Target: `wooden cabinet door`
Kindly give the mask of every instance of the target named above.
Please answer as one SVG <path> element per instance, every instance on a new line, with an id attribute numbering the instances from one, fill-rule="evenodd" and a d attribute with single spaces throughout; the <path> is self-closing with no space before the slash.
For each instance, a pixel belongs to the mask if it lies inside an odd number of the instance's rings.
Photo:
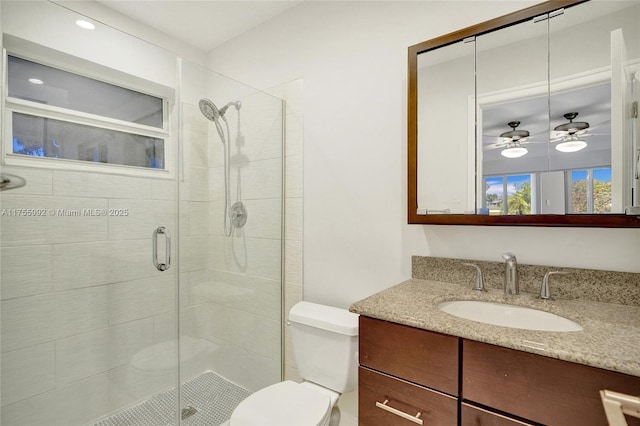
<path id="1" fill-rule="evenodd" d="M 518 420 L 471 405 L 462 402 L 461 409 L 461 426 L 532 426 L 534 424 Z"/>
<path id="2" fill-rule="evenodd" d="M 607 425 L 607 421 L 600 397 L 599 390 L 606 389 L 633 395 L 640 395 L 640 378 L 597 368 L 478 342 L 463 340 L 463 375 L 461 396 L 465 400 L 470 401 L 537 422 L 552 426 L 600 426 Z M 629 425 L 636 425 L 636 419 L 628 419 Z"/>
<path id="3" fill-rule="evenodd" d="M 360 316 L 359 341 L 359 356 L 360 364 L 452 395 L 458 395 L 458 369 L 459 339 L 454 337 L 398 324 Z"/>
<path id="4" fill-rule="evenodd" d="M 362 367 L 359 367 L 359 395 L 358 420 L 359 426 L 413 426 L 422 424 L 430 426 L 457 426 L 457 398 Z"/>

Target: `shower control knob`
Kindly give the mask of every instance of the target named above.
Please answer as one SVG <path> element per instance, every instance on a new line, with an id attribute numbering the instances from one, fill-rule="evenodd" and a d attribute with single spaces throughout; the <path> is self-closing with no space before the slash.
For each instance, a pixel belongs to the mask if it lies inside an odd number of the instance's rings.
<path id="1" fill-rule="evenodd" d="M 232 223 L 235 228 L 242 228 L 246 224 L 247 220 L 247 215 L 248 217 L 247 211 L 244 205 L 241 201 L 237 201 L 239 202 L 234 203 L 230 211 L 230 215 Z"/>

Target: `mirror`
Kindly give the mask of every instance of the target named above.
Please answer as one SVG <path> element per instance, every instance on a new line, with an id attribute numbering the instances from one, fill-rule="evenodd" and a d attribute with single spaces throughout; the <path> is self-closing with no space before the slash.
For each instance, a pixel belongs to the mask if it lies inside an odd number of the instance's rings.
<path id="1" fill-rule="evenodd" d="M 547 2 L 413 46 L 409 47 L 409 168 L 409 223 L 438 224 L 640 227 L 637 183 L 639 142 L 637 108 L 640 91 L 640 0 L 599 2 L 581 1 Z"/>

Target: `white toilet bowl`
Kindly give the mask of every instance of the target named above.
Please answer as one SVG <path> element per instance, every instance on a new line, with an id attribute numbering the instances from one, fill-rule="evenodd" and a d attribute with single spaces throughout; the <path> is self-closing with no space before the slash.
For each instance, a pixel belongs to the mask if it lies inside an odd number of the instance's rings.
<path id="1" fill-rule="evenodd" d="M 288 324 L 291 328 L 294 355 L 303 383 L 286 381 L 269 386 L 256 392 L 239 404 L 232 414 L 229 422 L 229 426 L 336 426 L 339 422 L 339 411 L 336 406 L 339 396 L 354 389 L 357 383 L 358 316 L 343 309 L 311 303 L 303 301 L 294 305 L 290 311 Z"/>
<path id="2" fill-rule="evenodd" d="M 307 382 L 299 383 L 291 381 L 285 381 L 270 386 L 253 394 L 239 404 L 233 413 L 229 421 L 229 426 L 329 426 L 333 407 L 338 399 L 340 394 Z"/>

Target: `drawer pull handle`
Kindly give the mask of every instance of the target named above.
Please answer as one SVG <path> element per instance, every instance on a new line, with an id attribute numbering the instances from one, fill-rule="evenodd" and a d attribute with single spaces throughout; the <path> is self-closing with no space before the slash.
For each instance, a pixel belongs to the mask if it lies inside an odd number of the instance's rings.
<path id="1" fill-rule="evenodd" d="M 391 413 L 411 421 L 420 425 L 423 425 L 423 421 L 420 417 L 422 412 L 419 412 L 414 416 L 411 415 L 387 405 L 390 400 L 387 399 L 382 403 L 376 401 L 376 407 L 380 408 Z"/>

